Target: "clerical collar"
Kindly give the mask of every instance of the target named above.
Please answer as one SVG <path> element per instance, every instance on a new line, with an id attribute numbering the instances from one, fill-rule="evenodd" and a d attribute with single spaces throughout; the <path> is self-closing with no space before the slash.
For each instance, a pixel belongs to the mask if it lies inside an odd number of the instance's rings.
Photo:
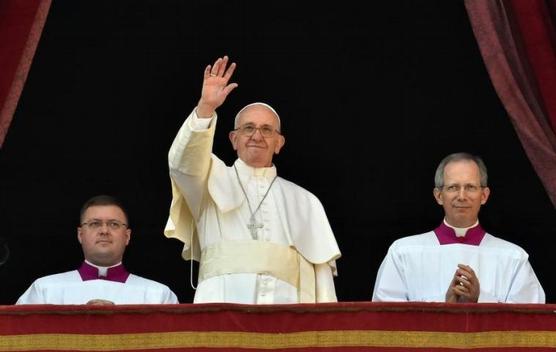
<path id="1" fill-rule="evenodd" d="M 101 279 L 105 280 L 118 282 L 125 283 L 130 274 L 121 263 L 111 267 L 103 267 L 97 266 L 87 261 L 84 261 L 78 270 L 79 273 L 83 281 Z"/>
<path id="2" fill-rule="evenodd" d="M 273 165 L 270 167 L 265 167 L 257 168 L 249 166 L 245 162 L 238 158 L 235 163 L 235 165 L 240 175 L 244 178 L 244 177 L 248 178 L 252 176 L 261 176 L 266 178 L 270 181 L 273 180 L 277 173 L 276 167 Z"/>
<path id="3" fill-rule="evenodd" d="M 478 246 L 481 242 L 485 235 L 485 231 L 478 222 L 471 227 L 466 229 L 464 236 L 458 237 L 456 234 L 456 229 L 450 226 L 444 221 L 434 231 L 441 245 L 450 244 L 454 244 L 458 243 Z"/>

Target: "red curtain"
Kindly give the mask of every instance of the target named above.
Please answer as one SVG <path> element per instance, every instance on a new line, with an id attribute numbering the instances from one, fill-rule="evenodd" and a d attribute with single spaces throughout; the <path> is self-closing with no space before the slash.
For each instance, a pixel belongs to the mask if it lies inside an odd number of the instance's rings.
<path id="1" fill-rule="evenodd" d="M 0 80 L 0 148 L 2 146 L 24 85 L 50 6 L 52 0 L 0 0 L 0 65 L 1 69 Z"/>
<path id="2" fill-rule="evenodd" d="M 555 27 L 556 13 L 556 0 L 465 0 L 466 9 L 485 64 L 497 93 L 506 109 L 527 155 L 546 190 L 552 202 L 556 207 L 556 31 Z"/>

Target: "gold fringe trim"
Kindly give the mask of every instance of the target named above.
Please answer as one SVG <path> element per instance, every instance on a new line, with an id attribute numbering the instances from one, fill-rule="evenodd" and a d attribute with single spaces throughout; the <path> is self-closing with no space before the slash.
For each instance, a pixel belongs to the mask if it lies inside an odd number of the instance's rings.
<path id="1" fill-rule="evenodd" d="M 326 348 L 357 347 L 422 348 L 441 348 L 464 349 L 497 348 L 518 347 L 529 348 L 556 347 L 556 331 L 498 331 L 467 333 L 444 332 L 396 331 L 337 330 L 333 331 L 311 331 L 288 333 L 224 332 L 175 332 L 116 334 L 38 334 L 16 335 L 0 335 L 0 351 L 51 350 L 90 351 L 138 350 L 184 348 L 242 348 L 265 349 L 309 348 L 322 347 Z"/>

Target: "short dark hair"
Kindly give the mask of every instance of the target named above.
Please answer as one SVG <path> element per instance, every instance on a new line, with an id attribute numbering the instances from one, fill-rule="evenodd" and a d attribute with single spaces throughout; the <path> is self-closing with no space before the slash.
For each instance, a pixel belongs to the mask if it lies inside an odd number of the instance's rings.
<path id="1" fill-rule="evenodd" d="M 127 212 L 122 202 L 116 198 L 112 196 L 108 195 L 98 195 L 91 198 L 84 203 L 80 211 L 80 224 L 83 220 L 83 217 L 88 208 L 95 206 L 115 206 L 120 208 L 124 214 L 129 227 L 129 217 Z"/>

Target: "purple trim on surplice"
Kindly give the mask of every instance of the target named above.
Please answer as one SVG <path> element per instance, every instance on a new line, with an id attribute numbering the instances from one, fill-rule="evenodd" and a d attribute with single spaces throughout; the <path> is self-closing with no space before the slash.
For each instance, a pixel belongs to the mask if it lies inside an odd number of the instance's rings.
<path id="1" fill-rule="evenodd" d="M 467 230 L 466 235 L 461 237 L 457 237 L 454 229 L 448 226 L 443 222 L 442 222 L 439 227 L 434 230 L 439 242 L 441 245 L 458 243 L 478 246 L 481 242 L 485 235 L 485 231 L 479 224 L 476 226 Z"/>
<path id="2" fill-rule="evenodd" d="M 118 282 L 125 283 L 130 274 L 125 268 L 122 264 L 107 269 L 107 276 L 99 276 L 98 268 L 90 265 L 84 261 L 78 270 L 79 273 L 83 281 L 93 280 L 100 279 Z"/>

